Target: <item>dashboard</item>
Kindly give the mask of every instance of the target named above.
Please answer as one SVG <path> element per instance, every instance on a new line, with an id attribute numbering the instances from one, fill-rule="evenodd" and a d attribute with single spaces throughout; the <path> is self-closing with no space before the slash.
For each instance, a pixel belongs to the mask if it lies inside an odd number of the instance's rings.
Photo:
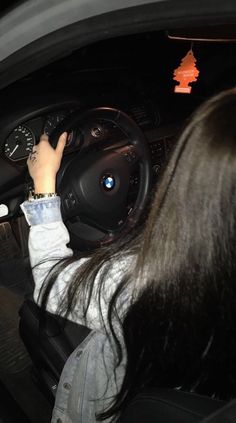
<path id="1" fill-rule="evenodd" d="M 46 106 L 51 110 L 43 114 L 35 110 L 33 118 L 29 119 L 24 115 L 15 121 L 12 120 L 11 125 L 8 129 L 9 133 L 5 136 L 1 153 L 0 159 L 5 160 L 16 166 L 25 166 L 29 154 L 33 148 L 39 141 L 41 134 L 45 133 L 50 137 L 55 129 L 73 113 L 77 110 L 79 114 L 83 109 L 79 103 L 71 101 L 65 108 L 65 104 L 57 104 L 56 109 Z M 166 159 L 173 145 L 178 125 L 169 125 L 161 126 L 161 117 L 158 109 L 142 104 L 132 104 L 128 106 L 123 106 L 121 110 L 125 111 L 130 117 L 132 117 L 145 133 L 149 142 L 151 155 L 153 160 L 154 172 L 157 168 L 159 158 L 161 162 Z M 106 136 L 101 134 L 100 129 L 96 123 L 90 122 L 89 128 L 93 142 L 97 139 L 101 140 L 110 139 L 120 141 L 120 136 L 115 127 L 107 125 L 106 130 Z M 82 141 L 77 131 L 71 131 L 68 137 L 65 153 L 72 152 L 78 148 Z M 105 103 L 105 107 L 110 106 Z"/>
<path id="2" fill-rule="evenodd" d="M 79 113 L 83 110 L 89 108 L 92 103 L 86 104 L 80 99 L 71 98 L 53 99 L 49 102 L 39 99 L 13 110 L 0 120 L 0 204 L 6 204 L 9 209 L 9 218 L 16 216 L 17 205 L 24 200 L 27 170 L 27 158 L 32 149 L 39 141 L 41 133 L 45 133 L 50 137 L 55 130 L 73 113 L 77 111 Z M 177 133 L 179 129 L 179 124 L 165 121 L 158 106 L 152 102 L 134 100 L 129 102 L 112 101 L 104 99 L 101 104 L 94 100 L 95 106 L 115 107 L 126 112 L 142 129 L 149 144 L 152 161 L 154 180 L 156 180 L 174 145 Z M 86 137 L 87 143 L 102 143 L 109 144 L 109 140 L 120 142 L 123 135 L 112 125 L 106 127 L 104 132 L 97 122 L 90 121 L 86 127 L 87 133 Z M 84 139 L 79 130 L 75 129 L 69 135 L 64 155 L 72 155 L 77 153 L 81 148 L 85 148 Z M 5 218 L 0 216 L 0 221 Z"/>

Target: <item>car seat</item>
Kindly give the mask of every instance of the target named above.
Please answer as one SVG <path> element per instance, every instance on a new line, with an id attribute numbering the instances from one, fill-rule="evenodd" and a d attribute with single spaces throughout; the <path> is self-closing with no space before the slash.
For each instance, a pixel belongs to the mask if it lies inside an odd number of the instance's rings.
<path id="1" fill-rule="evenodd" d="M 49 313 L 42 319 L 42 314 L 39 307 L 30 299 L 26 299 L 23 304 L 20 310 L 20 323 L 19 330 L 24 343 L 31 357 L 43 390 L 53 405 L 60 376 L 65 363 L 69 356 L 78 345 L 83 341 L 90 331 L 87 327 L 76 324 L 61 317 Z M 123 414 L 119 423 L 142 423 L 146 421 L 150 423 L 197 423 L 201 422 L 212 423 L 235 422 L 236 420 L 203 420 L 213 414 L 213 419 L 216 412 L 226 405 L 224 402 L 199 395 L 180 391 L 181 390 L 152 388 L 141 392 L 130 402 Z M 226 412 L 230 413 L 227 408 Z"/>

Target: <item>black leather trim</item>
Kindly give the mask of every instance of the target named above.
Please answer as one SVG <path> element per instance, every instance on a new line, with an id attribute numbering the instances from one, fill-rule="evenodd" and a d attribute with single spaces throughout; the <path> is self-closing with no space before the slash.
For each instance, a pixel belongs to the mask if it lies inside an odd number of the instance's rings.
<path id="1" fill-rule="evenodd" d="M 172 389 L 150 389 L 137 395 L 131 402 L 126 409 L 121 419 L 121 423 L 141 423 L 145 422 L 152 423 L 198 423 L 205 417 L 222 407 L 226 403 L 220 401 L 194 394 Z"/>

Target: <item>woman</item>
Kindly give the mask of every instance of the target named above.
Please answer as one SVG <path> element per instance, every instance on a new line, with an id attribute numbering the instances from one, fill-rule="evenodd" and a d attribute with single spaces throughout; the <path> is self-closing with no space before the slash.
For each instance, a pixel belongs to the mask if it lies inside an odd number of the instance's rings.
<path id="1" fill-rule="evenodd" d="M 155 386 L 184 389 L 222 398 L 229 398 L 236 394 L 236 369 L 235 362 L 236 340 L 235 328 L 236 320 L 235 270 L 236 200 L 236 89 L 231 89 L 210 99 L 197 110 L 179 140 L 154 198 L 150 214 L 142 234 L 128 242 L 121 240 L 109 250 L 101 249 L 89 258 L 78 258 L 66 245 L 69 241 L 69 235 L 61 220 L 59 197 L 45 198 L 23 203 L 22 208 L 30 225 L 29 248 L 35 283 L 35 299 L 50 311 L 62 314 L 75 321 L 88 325 L 93 331 L 69 359 L 62 374 L 52 421 L 80 422 L 91 422 L 101 419 L 114 422 L 131 398 L 144 386 Z M 55 193 L 55 181 L 66 140 L 66 133 L 60 137 L 56 151 L 51 148 L 46 137 L 43 137 L 28 161 L 29 170 L 34 182 L 36 193 Z M 69 393 L 65 390 L 66 382 L 70 386 Z"/>

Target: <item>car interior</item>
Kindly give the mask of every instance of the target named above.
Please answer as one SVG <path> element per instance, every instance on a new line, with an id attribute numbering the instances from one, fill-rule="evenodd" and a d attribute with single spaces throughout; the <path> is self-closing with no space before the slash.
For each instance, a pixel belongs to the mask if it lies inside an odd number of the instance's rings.
<path id="1" fill-rule="evenodd" d="M 153 191 L 157 186 L 180 133 L 194 110 L 210 96 L 222 90 L 236 85 L 236 26 L 232 24 L 221 24 L 143 31 L 98 41 L 74 50 L 67 55 L 19 78 L 0 91 L 1 112 L 0 117 L 0 274 L 0 385 L 4 406 L 0 414 L 0 423 L 15 422 L 49 423 L 61 372 L 69 355 L 91 330 L 48 313 L 44 330 L 40 330 L 40 311 L 32 298 L 34 285 L 30 266 L 27 242 L 29 229 L 19 205 L 26 199 L 32 183 L 27 171 L 27 158 L 42 133 L 46 133 L 54 147 L 61 132 L 67 131 L 69 135 L 57 181 L 57 188 L 62 200 L 62 215 L 70 233 L 72 248 L 87 251 L 115 241 L 120 236 L 141 225 L 149 208 Z M 154 387 L 135 398 L 122 417 L 122 422 L 156 421 L 165 422 L 200 422 L 226 405 L 229 398 L 212 398 L 207 391 L 200 395 L 172 390 L 156 391 Z M 197 71 L 197 76 L 187 82 L 187 92 L 179 92 L 176 88 L 180 82 L 176 76 L 176 70 L 183 66 L 185 57 L 190 53 L 192 58 L 191 69 Z"/>

